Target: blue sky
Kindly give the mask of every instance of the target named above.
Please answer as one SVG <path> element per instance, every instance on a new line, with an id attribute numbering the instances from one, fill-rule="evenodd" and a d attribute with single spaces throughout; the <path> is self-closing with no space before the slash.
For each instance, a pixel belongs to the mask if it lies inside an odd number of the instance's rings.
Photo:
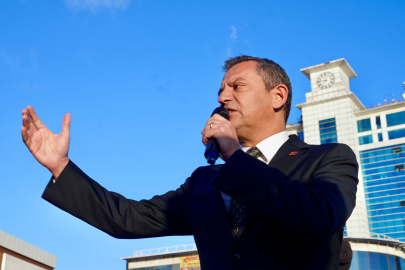
<path id="1" fill-rule="evenodd" d="M 34 160 L 22 142 L 20 134 L 21 110 L 28 105 L 32 105 L 44 123 L 56 133 L 60 133 L 63 114 L 72 113 L 70 158 L 90 176 L 108 189 L 133 199 L 147 199 L 178 187 L 199 166 L 205 166 L 200 131 L 217 103 L 217 94 L 223 74 L 223 61 L 229 57 L 244 54 L 272 59 L 286 69 L 292 82 L 293 91 L 293 108 L 288 122 L 294 122 L 302 115 L 294 105 L 305 102 L 305 93 L 310 91 L 309 81 L 299 70 L 303 68 L 341 58 L 346 59 L 359 76 L 350 81 L 351 89 L 366 106 L 382 103 L 385 95 L 393 94 L 395 99 L 401 98 L 405 76 L 405 1 L 202 1 L 68 0 L 22 0 L 0 1 L 0 150 L 0 166 L 2 173 L 0 180 L 0 229 L 58 256 L 58 270 L 79 269 L 125 269 L 125 262 L 118 258 L 129 256 L 136 250 L 193 243 L 193 237 L 171 237 L 136 240 L 117 240 L 58 209 L 40 198 L 51 174 Z"/>

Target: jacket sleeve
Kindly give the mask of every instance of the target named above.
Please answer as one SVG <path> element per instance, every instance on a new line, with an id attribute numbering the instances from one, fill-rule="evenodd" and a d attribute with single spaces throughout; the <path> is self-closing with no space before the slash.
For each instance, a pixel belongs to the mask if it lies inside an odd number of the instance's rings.
<path id="1" fill-rule="evenodd" d="M 342 228 L 354 209 L 355 205 L 358 177 L 357 178 L 358 166 L 354 153 L 346 144 L 334 144 L 323 156 L 319 161 L 309 180 L 305 185 L 296 180 L 291 180 L 282 172 L 246 154 L 241 150 L 236 151 L 228 160 L 222 168 L 213 182 L 214 186 L 244 204 L 266 220 L 274 223 L 304 244 L 319 245 L 326 241 L 340 229 Z"/>
<path id="2" fill-rule="evenodd" d="M 184 184 L 174 191 L 170 191 L 163 195 L 159 196 L 155 196 L 151 199 L 138 201 L 126 199 L 122 195 L 107 190 L 89 177 L 77 167 L 71 160 L 54 184 L 52 180 L 48 184 L 42 196 L 42 198 L 78 218 L 116 238 L 128 239 L 175 235 L 188 235 L 192 234 L 188 221 L 188 216 L 187 212 L 188 204 L 188 197 L 190 186 L 191 178 L 188 178 Z"/>

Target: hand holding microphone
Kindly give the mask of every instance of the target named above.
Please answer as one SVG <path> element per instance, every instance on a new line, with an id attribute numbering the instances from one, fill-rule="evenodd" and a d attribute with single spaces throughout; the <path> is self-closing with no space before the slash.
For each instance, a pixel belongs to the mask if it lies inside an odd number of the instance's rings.
<path id="1" fill-rule="evenodd" d="M 223 107 L 219 107 L 214 110 L 210 119 L 206 122 L 206 126 L 201 132 L 203 136 L 202 141 L 205 146 L 206 144 L 206 149 L 204 154 L 209 164 L 213 165 L 218 157 L 219 155 L 225 162 L 236 150 L 241 149 L 239 144 L 237 135 L 235 129 L 232 124 L 229 120 L 229 115 L 227 110 Z"/>

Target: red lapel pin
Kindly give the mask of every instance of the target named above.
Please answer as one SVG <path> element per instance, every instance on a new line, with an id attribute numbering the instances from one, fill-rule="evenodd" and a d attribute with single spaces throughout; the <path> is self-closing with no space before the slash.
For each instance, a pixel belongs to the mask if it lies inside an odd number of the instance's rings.
<path id="1" fill-rule="evenodd" d="M 293 156 L 297 154 L 298 151 L 294 151 L 290 153 L 289 156 Z"/>

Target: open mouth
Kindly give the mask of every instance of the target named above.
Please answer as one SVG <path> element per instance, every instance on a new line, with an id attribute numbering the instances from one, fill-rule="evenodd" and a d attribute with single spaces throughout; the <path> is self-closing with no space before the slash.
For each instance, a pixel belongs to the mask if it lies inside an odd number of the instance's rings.
<path id="1" fill-rule="evenodd" d="M 236 112 L 237 111 L 231 108 L 227 108 L 227 109 L 229 113 L 229 115 L 230 115 Z"/>

